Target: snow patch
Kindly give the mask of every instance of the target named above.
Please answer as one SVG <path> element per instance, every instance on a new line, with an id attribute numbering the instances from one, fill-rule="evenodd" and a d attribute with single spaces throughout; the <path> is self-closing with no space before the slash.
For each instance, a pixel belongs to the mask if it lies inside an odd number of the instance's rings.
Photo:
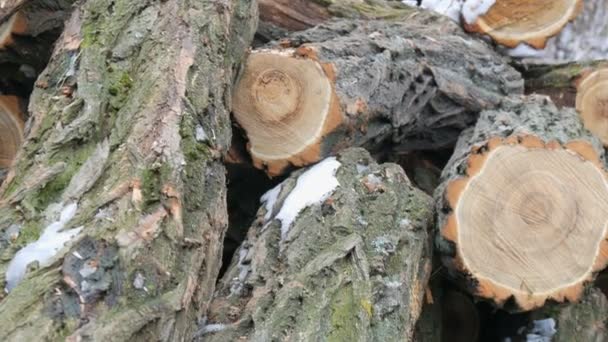
<path id="1" fill-rule="evenodd" d="M 334 157 L 330 157 L 315 165 L 298 177 L 295 187 L 287 197 L 278 213 L 274 218 L 281 221 L 281 240 L 285 239 L 293 222 L 301 211 L 307 207 L 325 201 L 334 191 L 340 185 L 334 174 L 342 164 Z M 273 198 L 269 195 L 269 201 Z"/>
<path id="2" fill-rule="evenodd" d="M 472 24 L 476 22 L 478 17 L 483 15 L 488 12 L 488 11 L 494 4 L 496 0 L 466 0 L 462 6 L 462 16 L 467 24 Z"/>
<path id="3" fill-rule="evenodd" d="M 457 22 L 460 22 L 460 17 L 462 6 L 462 0 L 423 0 L 420 5 L 420 7 L 442 14 L 448 17 Z"/>
<path id="4" fill-rule="evenodd" d="M 280 184 L 268 191 L 260 198 L 260 202 L 264 204 L 265 206 L 266 213 L 264 217 L 264 222 L 267 222 L 271 217 L 273 210 L 275 204 L 282 187 L 282 184 Z"/>
<path id="5" fill-rule="evenodd" d="M 525 43 L 519 43 L 515 48 L 509 49 L 507 51 L 508 55 L 514 57 L 522 58 L 527 57 L 542 57 L 544 54 L 544 50 L 542 50 L 536 49 L 529 45 Z"/>
<path id="6" fill-rule="evenodd" d="M 81 231 L 83 227 L 62 231 L 65 226 L 75 215 L 77 208 L 77 204 L 73 203 L 66 206 L 61 206 L 61 211 L 59 220 L 52 223 L 46 227 L 38 240 L 27 245 L 16 253 L 14 257 L 9 264 L 6 274 L 6 292 L 12 290 L 25 276 L 28 265 L 36 261 L 42 267 L 48 266 L 59 250 L 63 248 L 65 244 L 77 235 Z"/>
<path id="7" fill-rule="evenodd" d="M 555 328 L 556 324 L 555 320 L 551 318 L 540 320 L 534 320 L 532 329 L 531 333 L 527 334 L 526 339 L 527 342 L 551 342 L 552 338 L 557 332 Z"/>

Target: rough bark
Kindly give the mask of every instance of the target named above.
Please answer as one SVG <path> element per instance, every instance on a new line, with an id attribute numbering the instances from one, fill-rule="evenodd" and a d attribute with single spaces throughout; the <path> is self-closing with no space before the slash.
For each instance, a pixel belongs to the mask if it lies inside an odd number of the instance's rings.
<path id="1" fill-rule="evenodd" d="M 455 209 L 464 192 L 461 187 L 479 174 L 482 163 L 488 160 L 487 155 L 501 146 L 519 146 L 525 149 L 546 149 L 546 151 L 559 151 L 563 148 L 592 163 L 588 166 L 603 169 L 603 150 L 599 141 L 584 128 L 576 112 L 572 108 L 557 109 L 548 98 L 541 96 L 532 96 L 525 99 L 506 99 L 499 109 L 482 112 L 476 126 L 463 132 L 459 140 L 454 153 L 443 172 L 442 181 L 435 194 L 437 207 L 439 235 L 437 241 L 438 250 L 443 256 L 444 263 L 451 272 L 451 276 L 466 287 L 472 294 L 492 300 L 498 305 L 514 310 L 521 309 L 528 310 L 542 305 L 547 298 L 557 301 L 576 300 L 580 294 L 584 283 L 594 275 L 585 273 L 583 282 L 573 282 L 571 286 L 551 294 L 535 293 L 525 286 L 518 290 L 506 290 L 488 279 L 482 280 L 467 270 L 462 257 L 462 250 L 458 246 L 458 226 L 455 216 Z M 502 246 L 500 237 L 504 233 L 491 230 L 488 237 L 480 236 L 478 241 L 480 250 L 490 250 L 495 255 L 501 255 L 515 249 L 514 245 Z M 526 187 L 521 182 L 534 175 L 537 167 L 533 160 L 528 167 L 531 173 L 520 174 L 519 186 L 508 187 L 501 190 L 505 201 L 510 198 L 510 192 L 519 189 L 526 192 Z M 605 248 L 602 236 L 594 243 L 600 250 L 596 260 L 589 260 L 593 265 L 592 269 L 595 273 L 605 266 L 601 251 Z M 548 215 L 559 216 L 562 209 L 546 207 L 541 212 Z M 551 240 L 538 242 L 537 249 L 542 251 L 544 243 L 552 244 Z M 486 188 L 489 199 L 494 200 L 492 186 Z M 538 258 L 529 262 L 533 264 L 548 256 L 537 254 Z M 512 270 L 502 267 L 498 267 L 508 275 Z M 585 203 L 577 203 L 578 210 L 585 208 Z M 557 178 L 561 185 L 569 180 Z M 527 202 L 527 208 L 533 207 L 533 203 Z M 535 239 L 534 235 L 523 239 Z M 605 174 L 600 171 L 600 179 Z M 506 170 L 506 164 L 500 167 Z M 560 231 L 565 228 L 558 225 Z M 503 202 L 506 208 L 508 202 Z M 522 275 L 514 274 L 516 278 Z M 549 218 L 542 216 L 544 220 Z"/>
<path id="2" fill-rule="evenodd" d="M 313 204 L 302 211 L 285 232 L 278 218 L 294 189 L 305 173 L 298 171 L 282 183 L 274 206 L 265 204 L 219 285 L 206 324 L 199 330 L 203 341 L 235 341 L 240 339 L 254 341 L 410 341 L 423 303 L 425 290 L 431 268 L 430 253 L 431 245 L 427 230 L 432 218 L 430 197 L 412 187 L 403 170 L 395 164 L 376 165 L 367 152 L 360 149 L 348 149 L 336 158 L 341 164 L 336 174 L 339 186 L 324 202 Z M 324 179 L 316 179 L 322 185 Z"/>
<path id="3" fill-rule="evenodd" d="M 197 321 L 207 309 L 219 269 L 222 249 L 221 244 L 227 225 L 225 171 L 220 158 L 230 144 L 230 89 L 234 73 L 251 41 L 257 17 L 257 3 L 246 0 L 218 1 L 135 1 L 92 0 L 79 2 L 56 46 L 48 66 L 39 78 L 29 105 L 30 117 L 24 145 L 13 168 L 0 189 L 1 282 L 16 253 L 58 222 L 79 233 L 51 259 L 29 267 L 30 271 L 0 302 L 0 341 L 48 340 L 109 341 L 144 340 L 177 341 L 190 340 Z M 67 208 L 75 208 L 75 216 L 65 222 Z"/>
<path id="4" fill-rule="evenodd" d="M 455 142 L 461 130 L 474 122 L 479 111 L 495 107 L 505 95 L 522 93 L 523 82 L 519 74 L 484 42 L 467 35 L 449 19 L 420 10 L 405 22 L 375 21 L 336 21 L 294 34 L 282 42 L 265 46 L 288 58 L 311 60 L 318 64 L 334 89 L 333 98 L 322 127 L 322 137 L 304 137 L 314 142 L 290 158 L 257 160 L 258 167 L 266 164 L 271 174 L 280 173 L 289 163 L 298 166 L 309 164 L 348 146 L 365 146 L 372 150 L 386 143 L 395 145 L 398 150 L 434 149 L 449 146 Z M 249 87 L 235 92 L 237 96 L 248 98 Z M 278 135 L 276 144 L 284 144 L 286 138 Z M 239 113 L 235 103 L 235 114 L 245 116 L 257 113 Z M 244 126 L 250 139 L 255 132 Z M 284 127 L 283 122 L 278 122 L 275 127 Z M 296 50 L 284 50 L 286 45 Z M 288 127 L 295 132 L 298 127 Z"/>

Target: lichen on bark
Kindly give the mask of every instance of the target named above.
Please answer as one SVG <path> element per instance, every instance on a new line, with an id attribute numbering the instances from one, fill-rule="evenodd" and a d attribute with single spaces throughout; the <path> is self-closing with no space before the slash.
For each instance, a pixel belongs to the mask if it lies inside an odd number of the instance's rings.
<path id="1" fill-rule="evenodd" d="M 207 319 L 199 332 L 202 341 L 230 341 L 242 338 L 253 341 L 290 341 L 313 340 L 336 341 L 403 341 L 412 337 L 414 326 L 422 308 L 423 296 L 431 269 L 429 228 L 432 220 L 431 199 L 420 190 L 413 188 L 402 169 L 394 164 L 377 165 L 363 149 L 349 149 L 339 154 L 337 158 L 341 165 L 335 174 L 340 186 L 323 202 L 312 205 L 301 211 L 285 236 L 281 237 L 281 222 L 272 219 L 284 204 L 304 170 L 295 173 L 282 183 L 272 214 L 267 215 L 266 205 L 262 207 L 244 242 L 237 252 L 227 272 L 220 282 Z"/>
<path id="2" fill-rule="evenodd" d="M 49 64 L 37 81 L 30 103 L 30 118 L 24 146 L 0 190 L 1 278 L 17 248 L 10 237 L 19 227 L 31 230 L 42 229 L 54 220 L 57 205 L 76 202 L 79 208 L 67 228 L 83 226 L 82 233 L 60 252 L 52 264 L 32 271 L 0 303 L 0 340 L 72 339 L 117 341 L 154 339 L 166 341 L 189 340 L 198 320 L 206 310 L 215 283 L 221 258 L 221 243 L 227 224 L 224 168 L 220 159 L 230 142 L 230 88 L 236 69 L 252 39 L 257 19 L 257 3 L 243 0 L 218 1 L 156 1 L 97 0 L 79 2 L 58 41 Z M 197 141 L 193 131 L 198 125 L 208 130 L 210 139 Z M 107 145 L 108 154 L 94 153 Z"/>

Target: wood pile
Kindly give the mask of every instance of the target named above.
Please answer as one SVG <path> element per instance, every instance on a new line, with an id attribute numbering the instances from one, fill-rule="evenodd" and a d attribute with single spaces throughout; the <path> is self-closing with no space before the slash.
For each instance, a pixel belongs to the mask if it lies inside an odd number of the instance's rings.
<path id="1" fill-rule="evenodd" d="M 132 340 L 193 341 L 602 341 L 608 339 L 607 267 L 608 263 L 608 32 L 606 0 L 403 0 L 203 0 L 199 1 L 45 0 L 0 0 L 0 282 L 5 290 L 0 297 L 0 341 L 127 341 Z"/>

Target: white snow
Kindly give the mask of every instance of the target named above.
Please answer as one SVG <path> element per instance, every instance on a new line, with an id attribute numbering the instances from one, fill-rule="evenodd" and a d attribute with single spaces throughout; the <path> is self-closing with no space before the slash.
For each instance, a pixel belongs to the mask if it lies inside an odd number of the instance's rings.
<path id="1" fill-rule="evenodd" d="M 467 24 L 474 24 L 478 17 L 487 13 L 490 8 L 495 4 L 495 0 L 466 0 L 462 6 L 462 15 Z"/>
<path id="2" fill-rule="evenodd" d="M 342 164 L 334 157 L 330 157 L 315 165 L 298 177 L 295 188 L 290 193 L 285 200 L 280 210 L 274 218 L 281 221 L 281 240 L 285 239 L 293 222 L 301 211 L 307 207 L 325 201 L 340 184 L 336 178 L 335 173 Z M 273 197 L 271 192 L 266 203 L 267 208 Z M 274 191 L 276 188 L 270 191 Z"/>
<path id="3" fill-rule="evenodd" d="M 556 324 L 555 320 L 551 318 L 540 320 L 535 320 L 533 323 L 533 327 L 531 333 L 527 334 L 526 339 L 527 342 L 551 342 L 552 337 L 557 333 L 555 328 Z"/>
<path id="4" fill-rule="evenodd" d="M 492 6 L 495 2 L 495 0 L 422 0 L 420 7 L 433 11 L 446 16 L 450 18 L 454 21 L 460 23 L 462 15 L 466 23 L 472 24 L 476 21 L 478 17 L 486 13 Z M 405 5 L 416 6 L 416 1 L 402 0 Z"/>
<path id="5" fill-rule="evenodd" d="M 462 0 L 422 0 L 420 7 L 431 10 L 440 14 L 447 16 L 456 22 L 460 22 L 460 16 L 462 5 Z"/>
<path id="6" fill-rule="evenodd" d="M 507 50 L 509 56 L 522 58 L 527 57 L 541 57 L 545 54 L 543 49 L 536 49 L 529 45 L 525 43 L 519 43 L 515 48 Z"/>
<path id="7" fill-rule="evenodd" d="M 267 222 L 271 217 L 273 210 L 275 204 L 282 187 L 282 184 L 279 184 L 272 189 L 268 191 L 260 198 L 260 202 L 266 205 L 265 206 L 266 213 L 264 217 L 264 221 Z"/>
<path id="8" fill-rule="evenodd" d="M 73 203 L 62 207 L 59 220 L 52 223 L 46 227 L 38 240 L 27 245 L 16 253 L 14 257 L 11 261 L 6 272 L 6 292 L 12 290 L 23 278 L 26 272 L 27 266 L 33 262 L 37 261 L 41 267 L 48 266 L 59 250 L 63 248 L 64 244 L 69 241 L 79 233 L 83 227 L 80 227 L 64 231 L 61 231 L 65 226 L 75 215 L 77 208 L 77 204 Z"/>
<path id="9" fill-rule="evenodd" d="M 204 129 L 201 125 L 197 125 L 195 131 L 195 139 L 200 142 L 207 141 L 208 139 L 208 137 Z"/>

